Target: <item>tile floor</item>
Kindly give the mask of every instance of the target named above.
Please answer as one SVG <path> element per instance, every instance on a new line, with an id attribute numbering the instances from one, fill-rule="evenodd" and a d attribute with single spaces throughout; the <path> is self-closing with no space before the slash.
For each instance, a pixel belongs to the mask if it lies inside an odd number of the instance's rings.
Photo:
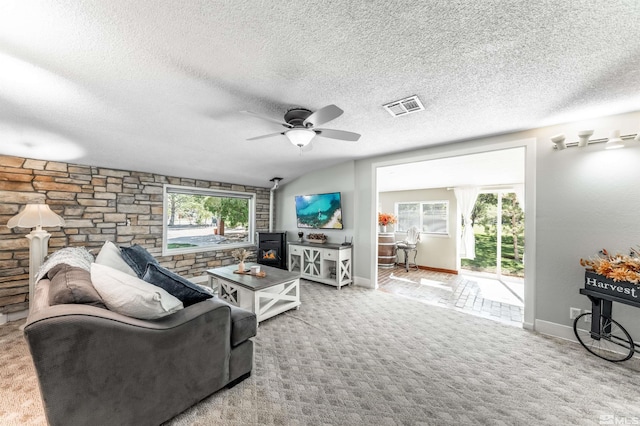
<path id="1" fill-rule="evenodd" d="M 522 299 L 524 286 L 522 280 L 509 278 L 504 284 L 489 276 L 464 271 L 459 275 L 423 270 L 406 272 L 403 267 L 378 268 L 378 290 L 392 293 L 418 300 L 425 303 L 432 304 L 487 318 L 521 328 L 523 319 L 523 306 Z"/>

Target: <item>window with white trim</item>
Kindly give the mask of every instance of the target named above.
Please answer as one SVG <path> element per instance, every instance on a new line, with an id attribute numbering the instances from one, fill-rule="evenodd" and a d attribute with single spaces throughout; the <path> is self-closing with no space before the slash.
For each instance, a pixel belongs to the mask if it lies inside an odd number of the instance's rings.
<path id="1" fill-rule="evenodd" d="M 256 197 L 254 193 L 199 188 L 171 185 L 164 185 L 163 233 L 163 255 L 167 255 L 233 248 L 254 245 L 255 215 L 255 205 Z"/>
<path id="2" fill-rule="evenodd" d="M 414 226 L 418 227 L 422 233 L 444 235 L 449 235 L 449 200 L 443 200 L 441 201 L 403 202 L 396 203 L 395 208 L 398 221 L 396 231 L 401 232 L 405 232 L 410 228 Z"/>

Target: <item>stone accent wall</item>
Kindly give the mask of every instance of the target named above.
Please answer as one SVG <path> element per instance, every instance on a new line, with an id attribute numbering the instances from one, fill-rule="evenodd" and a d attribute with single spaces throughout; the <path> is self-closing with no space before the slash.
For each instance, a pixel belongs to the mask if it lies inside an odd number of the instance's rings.
<path id="1" fill-rule="evenodd" d="M 250 192 L 256 194 L 256 231 L 267 231 L 269 223 L 269 188 L 255 187 L 153 174 L 7 156 L 0 155 L 0 315 L 28 309 L 29 241 L 25 236 L 31 230 L 19 228 L 8 229 L 5 223 L 27 203 L 40 202 L 48 204 L 52 210 L 64 218 L 67 225 L 62 228 L 46 228 L 51 234 L 49 242 L 49 253 L 66 246 L 84 246 L 96 254 L 107 239 L 123 246 L 137 244 L 144 246 L 157 258 L 162 265 L 185 277 L 202 276 L 206 269 L 232 263 L 231 249 L 170 256 L 162 256 L 163 210 L 163 184 L 170 184 L 205 188 Z"/>

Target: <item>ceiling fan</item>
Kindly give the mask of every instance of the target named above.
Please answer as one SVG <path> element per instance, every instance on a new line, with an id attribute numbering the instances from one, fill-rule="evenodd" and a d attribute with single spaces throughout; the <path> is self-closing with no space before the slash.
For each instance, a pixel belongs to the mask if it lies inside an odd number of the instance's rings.
<path id="1" fill-rule="evenodd" d="M 357 141 L 361 135 L 353 132 L 315 127 L 330 121 L 342 115 L 344 111 L 335 105 L 332 104 L 324 107 L 314 112 L 304 108 L 294 108 L 290 109 L 285 113 L 283 121 L 263 116 L 250 111 L 240 111 L 243 113 L 252 115 L 262 119 L 277 123 L 287 128 L 286 130 L 280 132 L 254 137 L 246 140 L 254 140 L 271 137 L 279 135 L 285 135 L 293 145 L 297 146 L 301 149 L 310 143 L 313 138 L 317 135 L 323 137 L 348 141 Z"/>

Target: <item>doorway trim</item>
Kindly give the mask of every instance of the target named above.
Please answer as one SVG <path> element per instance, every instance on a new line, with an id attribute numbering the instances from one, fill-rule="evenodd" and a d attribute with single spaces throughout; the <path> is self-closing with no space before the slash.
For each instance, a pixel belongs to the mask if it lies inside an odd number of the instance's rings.
<path id="1" fill-rule="evenodd" d="M 378 277 L 377 268 L 377 245 L 372 243 L 376 242 L 377 220 L 377 208 L 379 204 L 377 178 L 378 168 L 388 166 L 423 161 L 435 160 L 458 156 L 483 153 L 521 147 L 525 148 L 524 158 L 525 176 L 525 253 L 527 253 L 527 261 L 525 265 L 525 272 L 524 295 L 525 300 L 523 328 L 534 330 L 536 306 L 535 302 L 536 228 L 536 150 L 537 138 L 527 138 L 503 142 L 477 141 L 427 149 L 425 151 L 408 153 L 406 157 L 371 163 L 372 190 L 371 197 L 372 202 L 370 226 L 370 268 L 370 277 L 372 277 L 372 284 L 377 288 Z"/>

